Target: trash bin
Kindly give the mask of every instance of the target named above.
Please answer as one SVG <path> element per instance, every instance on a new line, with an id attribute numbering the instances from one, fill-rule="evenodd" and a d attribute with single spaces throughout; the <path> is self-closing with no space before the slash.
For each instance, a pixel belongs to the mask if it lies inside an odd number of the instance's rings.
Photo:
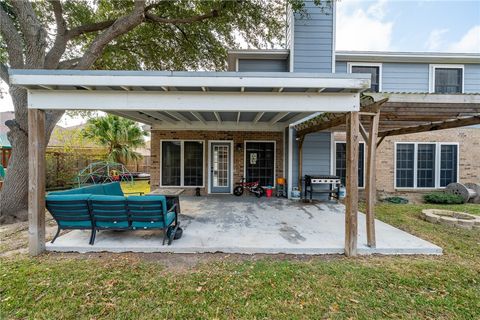
<path id="1" fill-rule="evenodd" d="M 267 198 L 272 197 L 273 193 L 273 189 L 270 187 L 268 187 L 265 189 L 266 195 Z"/>

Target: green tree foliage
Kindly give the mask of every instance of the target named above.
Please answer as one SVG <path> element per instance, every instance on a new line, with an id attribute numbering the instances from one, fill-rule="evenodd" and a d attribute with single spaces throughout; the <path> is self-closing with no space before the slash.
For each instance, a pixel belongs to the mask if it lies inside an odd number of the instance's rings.
<path id="1" fill-rule="evenodd" d="M 122 163 L 124 164 L 141 159 L 142 155 L 135 151 L 136 148 L 142 147 L 146 144 L 144 139 L 148 134 L 144 131 L 133 121 L 113 115 L 108 115 L 103 117 L 93 118 L 88 121 L 86 126 L 82 131 L 84 137 L 96 141 L 101 145 L 107 147 L 107 159 L 110 161 Z"/>

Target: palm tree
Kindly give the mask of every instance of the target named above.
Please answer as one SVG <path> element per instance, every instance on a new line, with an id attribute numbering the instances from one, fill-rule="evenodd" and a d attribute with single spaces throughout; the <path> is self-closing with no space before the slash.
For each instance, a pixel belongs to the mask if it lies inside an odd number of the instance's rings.
<path id="1" fill-rule="evenodd" d="M 142 130 L 137 123 L 131 120 L 112 115 L 107 115 L 103 117 L 89 119 L 86 126 L 82 131 L 84 137 L 92 139 L 108 148 L 108 153 L 107 160 L 110 161 L 126 164 L 131 161 L 135 161 L 141 159 L 143 155 L 133 150 L 145 145 L 144 137 L 148 135 L 148 133 Z"/>

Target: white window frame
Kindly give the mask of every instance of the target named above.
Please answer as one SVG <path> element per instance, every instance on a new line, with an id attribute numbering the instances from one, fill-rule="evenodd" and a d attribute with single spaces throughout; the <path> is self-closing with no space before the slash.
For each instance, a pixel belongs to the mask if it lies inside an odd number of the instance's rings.
<path id="1" fill-rule="evenodd" d="M 456 170 L 457 174 L 456 181 L 459 182 L 460 180 L 460 146 L 458 142 L 451 142 L 453 143 L 445 142 L 439 142 L 438 145 L 438 181 L 436 182 L 439 189 L 443 189 L 446 187 L 440 187 L 440 171 L 441 151 L 441 146 L 444 145 L 456 145 L 457 147 L 457 166 Z"/>
<path id="2" fill-rule="evenodd" d="M 457 145 L 457 175 L 456 180 L 459 181 L 460 177 L 459 171 L 460 169 L 460 146 L 458 142 L 422 142 L 402 141 L 398 141 L 394 143 L 394 189 L 399 190 L 425 190 L 446 189 L 440 186 L 440 171 L 441 149 L 441 145 Z M 418 145 L 422 144 L 435 145 L 435 176 L 434 187 L 417 187 L 418 156 Z M 414 144 L 414 164 L 413 187 L 397 187 L 397 144 Z"/>
<path id="3" fill-rule="evenodd" d="M 347 71 L 348 73 L 352 73 L 352 67 L 378 67 L 379 69 L 379 92 L 382 92 L 383 88 L 383 73 L 382 68 L 383 64 L 381 63 L 361 62 L 348 62 L 347 65 Z"/>
<path id="4" fill-rule="evenodd" d="M 235 183 L 234 178 L 234 141 L 232 140 L 209 140 L 208 143 L 208 160 L 207 165 L 208 175 L 207 173 L 208 179 L 208 186 L 207 190 L 208 194 L 226 194 L 224 193 L 212 193 L 211 190 L 211 181 L 212 177 L 211 166 L 212 156 L 211 152 L 212 148 L 211 149 L 212 144 L 219 143 L 228 143 L 230 146 L 230 179 L 231 181 L 230 186 L 230 190 L 229 194 L 233 193 Z"/>
<path id="5" fill-rule="evenodd" d="M 244 170 L 243 175 L 246 180 L 246 169 L 247 163 L 246 148 L 246 144 L 250 142 L 251 143 L 274 143 L 274 170 L 273 181 L 273 185 L 272 187 L 276 188 L 277 168 L 276 169 L 277 161 L 277 141 L 275 140 L 244 140 L 243 152 L 244 158 Z M 266 186 L 261 186 L 264 187 Z"/>
<path id="6" fill-rule="evenodd" d="M 160 142 L 160 177 L 159 185 L 160 187 L 185 188 L 205 188 L 205 159 L 206 145 L 205 140 L 187 139 L 161 139 Z M 203 184 L 200 186 L 184 186 L 184 142 L 202 142 L 203 146 L 202 155 L 203 161 L 202 180 Z M 180 185 L 164 185 L 162 179 L 163 157 L 162 146 L 163 148 L 163 142 L 180 142 L 181 164 L 180 163 L 181 168 L 180 175 Z"/>
<path id="7" fill-rule="evenodd" d="M 464 87 L 465 81 L 464 82 L 465 73 L 465 69 L 463 64 L 430 64 L 429 67 L 429 93 L 435 93 L 435 69 L 439 68 L 456 69 L 462 69 L 462 83 L 461 92 L 463 95 L 464 91 Z"/>
<path id="8" fill-rule="evenodd" d="M 360 189 L 365 189 L 366 183 L 366 162 L 367 146 L 365 142 L 364 141 L 360 141 L 359 144 L 363 144 L 364 146 L 363 165 L 363 181 L 364 183 L 363 187 L 357 187 Z M 333 170 L 332 175 L 336 175 L 336 171 L 337 167 L 336 168 L 336 163 L 337 157 L 336 159 L 337 144 L 342 144 L 340 143 L 346 144 L 346 141 L 340 141 L 335 141 L 333 153 Z"/>

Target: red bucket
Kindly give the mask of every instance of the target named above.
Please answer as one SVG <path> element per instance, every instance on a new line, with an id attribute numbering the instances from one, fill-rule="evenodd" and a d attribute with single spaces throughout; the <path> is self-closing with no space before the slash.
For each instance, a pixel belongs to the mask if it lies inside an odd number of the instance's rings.
<path id="1" fill-rule="evenodd" d="M 272 197 L 273 193 L 273 189 L 269 188 L 268 187 L 265 191 L 266 193 L 266 197 Z"/>

